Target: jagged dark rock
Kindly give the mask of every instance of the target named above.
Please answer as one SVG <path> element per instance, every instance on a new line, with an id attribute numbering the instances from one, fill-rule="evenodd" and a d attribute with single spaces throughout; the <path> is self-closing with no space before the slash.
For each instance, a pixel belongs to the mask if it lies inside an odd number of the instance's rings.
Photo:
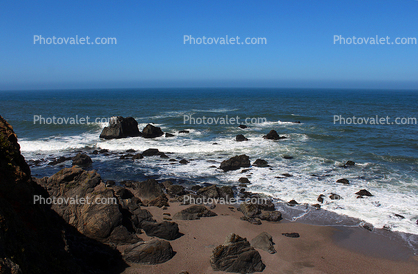
<path id="1" fill-rule="evenodd" d="M 248 141 L 248 140 L 244 135 L 240 134 L 236 136 L 236 140 L 237 142 Z"/>
<path id="2" fill-rule="evenodd" d="M 349 185 L 349 180 L 344 178 L 340 179 L 339 179 L 335 182 L 340 183 L 345 185 Z"/>
<path id="3" fill-rule="evenodd" d="M 120 253 L 107 245 L 85 236 L 70 225 L 48 205 L 33 202 L 35 197 L 50 198 L 49 193 L 38 183 L 45 183 L 48 178 L 38 179 L 31 177 L 31 172 L 20 151 L 20 147 L 17 141 L 17 137 L 10 125 L 0 115 L 0 247 L 0 273 L 105 273 L 109 272 L 120 273 L 127 265 L 123 261 Z"/>
<path id="4" fill-rule="evenodd" d="M 358 196 L 362 198 L 364 196 L 373 196 L 369 191 L 365 189 L 361 189 L 361 190 L 355 193 L 355 194 L 360 195 Z"/>
<path id="5" fill-rule="evenodd" d="M 210 262 L 213 270 L 218 271 L 222 271 L 240 273 L 247 273 L 260 272 L 264 270 L 265 266 L 261 259 L 259 252 L 254 249 L 246 239 L 232 233 L 226 239 L 223 245 L 218 246 L 214 249 L 210 258 Z"/>
<path id="6" fill-rule="evenodd" d="M 162 136 L 164 134 L 160 127 L 156 127 L 150 124 L 149 124 L 143 129 L 142 134 L 142 136 L 145 138 L 154 138 Z"/>
<path id="7" fill-rule="evenodd" d="M 268 139 L 275 140 L 285 139 L 287 137 L 282 136 L 278 136 L 280 135 L 274 130 L 271 130 L 267 135 L 263 136 L 264 139 Z"/>
<path id="8" fill-rule="evenodd" d="M 269 166 L 267 161 L 262 159 L 257 159 L 253 164 L 253 166 L 260 167 L 267 167 Z"/>
<path id="9" fill-rule="evenodd" d="M 132 117 L 129 117 L 125 118 L 121 116 L 116 116 L 118 117 L 112 117 L 109 122 L 109 126 L 104 128 L 100 134 L 100 138 L 109 139 L 125 138 L 130 137 L 134 137 L 141 136 L 141 133 L 139 132 L 138 125 L 137 121 Z"/>
<path id="10" fill-rule="evenodd" d="M 78 153 L 77 155 L 72 158 L 72 165 L 74 166 L 76 165 L 84 167 L 90 166 L 92 164 L 92 160 L 87 154 L 83 153 Z"/>
<path id="11" fill-rule="evenodd" d="M 229 159 L 222 162 L 220 166 L 220 170 L 221 169 L 224 171 L 236 170 L 242 167 L 250 167 L 250 161 L 248 156 L 246 155 L 238 155 L 240 156 L 235 156 Z"/>
<path id="12" fill-rule="evenodd" d="M 158 149 L 152 148 L 150 148 L 142 152 L 142 155 L 146 157 L 152 156 L 156 156 L 160 154 L 160 151 Z"/>

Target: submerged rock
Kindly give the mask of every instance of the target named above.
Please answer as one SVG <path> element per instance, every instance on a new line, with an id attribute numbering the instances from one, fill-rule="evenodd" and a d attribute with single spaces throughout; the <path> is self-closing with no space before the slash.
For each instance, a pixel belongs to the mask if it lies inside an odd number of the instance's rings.
<path id="1" fill-rule="evenodd" d="M 244 177 L 240 177 L 242 178 L 239 178 L 238 182 L 242 183 L 243 184 L 251 184 L 251 183 L 248 178 Z"/>
<path id="2" fill-rule="evenodd" d="M 328 197 L 332 200 L 340 200 L 341 198 L 341 196 L 337 194 L 333 194 L 333 193 Z"/>
<path id="3" fill-rule="evenodd" d="M 324 201 L 324 199 L 326 196 L 322 194 L 320 194 L 317 199 L 318 202 L 323 203 Z"/>
<path id="4" fill-rule="evenodd" d="M 355 166 L 355 162 L 353 161 L 347 161 L 344 165 L 345 168 Z"/>

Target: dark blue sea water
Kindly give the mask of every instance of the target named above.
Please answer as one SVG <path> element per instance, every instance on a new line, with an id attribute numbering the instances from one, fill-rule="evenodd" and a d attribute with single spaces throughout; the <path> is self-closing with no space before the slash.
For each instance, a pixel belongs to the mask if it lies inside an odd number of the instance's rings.
<path id="1" fill-rule="evenodd" d="M 397 118 L 418 118 L 418 91 L 374 90 L 268 89 L 118 89 L 112 90 L 11 91 L 0 91 L 0 114 L 12 124 L 18 136 L 23 155 L 29 160 L 46 160 L 38 166 L 31 167 L 35 176 L 49 176 L 63 167 L 47 165 L 53 158 L 63 155 L 73 155 L 80 150 L 88 152 L 101 148 L 119 154 L 129 149 L 140 151 L 156 147 L 174 159 L 190 159 L 189 165 L 174 164 L 167 159 L 154 157 L 136 161 L 119 159 L 120 154 L 102 155 L 92 155 L 93 167 L 98 170 L 104 180 L 139 180 L 149 176 L 160 179 L 174 179 L 193 182 L 237 185 L 238 178 L 248 175 L 251 182 L 250 191 L 265 193 L 284 201 L 294 199 L 301 203 L 315 204 L 319 193 L 327 196 L 323 208 L 341 215 L 358 218 L 379 228 L 386 227 L 395 231 L 418 234 L 418 226 L 415 222 L 418 218 L 418 157 L 417 124 L 391 124 Z M 99 135 L 105 123 L 85 125 L 57 125 L 34 124 L 34 115 L 45 117 L 67 118 L 74 117 L 107 118 L 113 116 L 132 116 L 138 121 L 140 130 L 148 123 L 153 123 L 166 131 L 176 135 L 172 138 L 159 137 L 155 139 L 133 138 L 113 140 L 100 140 Z M 242 174 L 239 170 L 226 173 L 213 167 L 219 165 L 221 161 L 238 154 L 248 154 L 252 162 L 259 158 L 267 160 L 271 168 L 252 168 L 250 173 Z M 190 115 L 194 118 L 210 117 L 216 119 L 240 116 L 242 125 L 246 118 L 266 118 L 263 123 L 252 124 L 246 129 L 240 129 L 237 124 L 217 124 L 197 125 L 184 123 L 184 115 Z M 389 124 L 380 125 L 360 124 L 334 124 L 334 114 L 346 118 L 355 116 L 368 118 L 389 117 Z M 289 138 L 278 141 L 265 140 L 261 137 L 272 129 Z M 374 196 L 358 200 L 354 193 L 361 189 L 368 189 Z M 356 161 L 356 167 L 346 169 L 338 167 L 348 160 Z M 250 139 L 247 143 L 233 141 L 237 134 L 243 134 Z M 337 184 L 336 179 L 347 178 L 351 182 L 348 186 Z M 331 200 L 327 197 L 332 193 L 341 194 L 342 200 Z M 291 173 L 293 177 L 281 178 L 283 173 Z M 183 129 L 189 130 L 190 134 L 178 134 Z M 68 161 L 62 164 L 69 167 L 72 163 Z M 406 218 L 395 217 L 398 213 Z M 294 157 L 287 160 L 283 156 Z"/>

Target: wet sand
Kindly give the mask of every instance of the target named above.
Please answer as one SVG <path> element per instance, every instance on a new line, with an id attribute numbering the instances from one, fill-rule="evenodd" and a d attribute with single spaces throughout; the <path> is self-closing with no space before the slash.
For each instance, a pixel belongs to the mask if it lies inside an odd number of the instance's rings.
<path id="1" fill-rule="evenodd" d="M 182 236 L 170 242 L 176 254 L 171 260 L 159 265 L 145 265 L 133 264 L 122 273 L 179 273 L 187 270 L 190 274 L 215 273 L 225 273 L 221 271 L 213 271 L 209 261 L 213 248 L 223 243 L 229 233 L 235 233 L 250 240 L 262 232 L 267 232 L 272 235 L 277 253 L 271 254 L 257 248 L 266 267 L 262 273 L 395 273 L 418 273 L 418 258 L 413 255 L 412 251 L 396 241 L 380 236 L 361 228 L 343 228 L 311 225 L 299 223 L 282 222 L 272 223 L 265 221 L 260 225 L 254 225 L 240 219 L 242 213 L 225 205 L 218 205 L 212 211 L 216 212 L 219 216 L 203 218 L 199 220 L 175 220 L 178 224 Z M 170 203 L 170 207 L 166 210 L 154 207 L 147 208 L 158 222 L 163 220 L 163 213 L 170 213 L 171 216 L 187 207 L 178 203 Z M 281 234 L 295 231 L 300 234 L 300 238 L 288 238 Z M 140 237 L 145 241 L 153 238 L 141 233 Z"/>

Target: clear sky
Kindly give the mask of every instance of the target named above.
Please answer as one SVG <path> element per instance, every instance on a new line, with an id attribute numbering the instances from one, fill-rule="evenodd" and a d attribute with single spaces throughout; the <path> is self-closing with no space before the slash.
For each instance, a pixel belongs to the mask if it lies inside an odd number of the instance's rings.
<path id="1" fill-rule="evenodd" d="M 90 88 L 151 87 L 313 87 L 418 88 L 418 45 L 347 45 L 334 44 L 334 35 L 345 37 L 390 37 L 393 43 L 396 37 L 418 37 L 418 0 L 284 0 L 220 0 L 70 0 L 0 0 L 0 90 L 19 89 Z M 34 35 L 49 37 L 113 37 L 117 39 L 117 45 L 46 45 L 34 44 Z M 247 37 L 266 37 L 266 45 L 192 45 L 183 43 L 184 35 L 196 37 L 240 37 L 242 41 Z"/>

